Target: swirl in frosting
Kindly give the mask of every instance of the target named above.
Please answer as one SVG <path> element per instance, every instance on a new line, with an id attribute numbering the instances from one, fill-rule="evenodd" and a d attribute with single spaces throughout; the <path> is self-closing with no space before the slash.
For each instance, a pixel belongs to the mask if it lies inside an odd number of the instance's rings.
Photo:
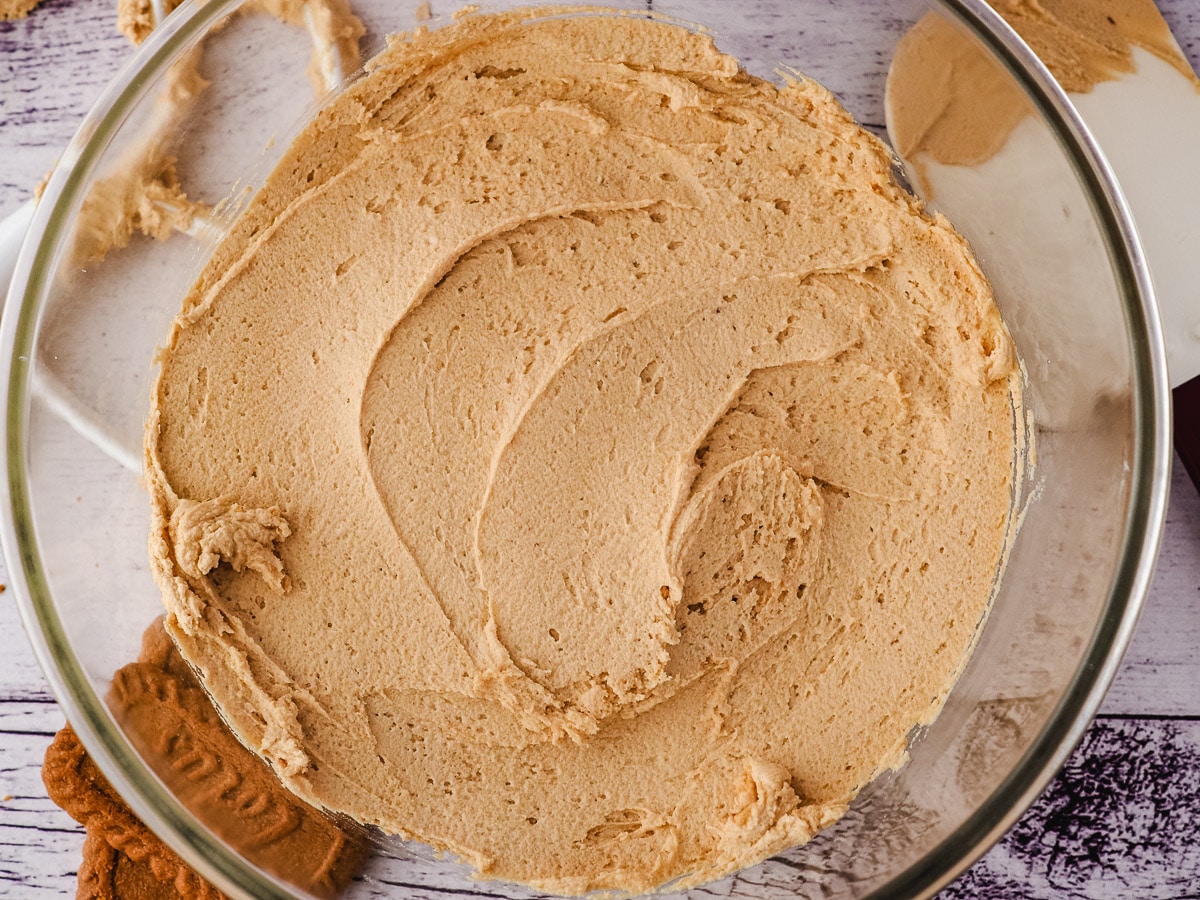
<path id="1" fill-rule="evenodd" d="M 364 78 L 316 115 L 220 246 L 187 299 L 163 352 L 145 443 L 155 523 L 150 546 L 171 633 L 234 729 L 304 799 L 460 855 L 486 875 L 571 893 L 702 882 L 803 841 L 836 819 L 872 776 L 901 762 L 911 727 L 932 720 L 964 662 L 987 607 L 1009 524 L 1014 462 L 1015 357 L 988 287 L 962 238 L 893 182 L 890 154 L 813 81 L 789 79 L 783 88 L 747 75 L 706 36 L 654 18 L 539 11 L 467 18 L 440 31 L 396 37 Z"/>

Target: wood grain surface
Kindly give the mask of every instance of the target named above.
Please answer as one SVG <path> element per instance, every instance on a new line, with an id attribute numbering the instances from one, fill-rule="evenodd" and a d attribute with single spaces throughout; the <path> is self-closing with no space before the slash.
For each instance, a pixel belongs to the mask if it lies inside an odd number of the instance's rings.
<path id="1" fill-rule="evenodd" d="M 1175 465 L 1165 541 L 1152 593 L 1122 668 L 1098 718 L 1060 776 L 1004 839 L 942 895 L 945 900 L 1043 898 L 1183 900 L 1200 897 L 1200 560 L 1200 495 Z M 115 31 L 115 0 L 45 0 L 28 19 L 0 23 L 0 217 L 22 204 L 51 166 L 100 90 L 129 56 L 128 44 Z M 9 592 L 0 594 L 0 896 L 28 898 L 73 895 L 82 839 L 81 830 L 47 798 L 40 779 L 41 756 L 64 720 L 34 660 Z M 1200 63 L 1200 0 L 1161 0 L 1160 7 L 1193 64 Z M 369 884 L 382 897 L 389 883 L 384 876 Z M 432 898 L 448 896 L 430 884 L 419 892 Z M 481 886 L 481 896 L 503 895 Z"/>

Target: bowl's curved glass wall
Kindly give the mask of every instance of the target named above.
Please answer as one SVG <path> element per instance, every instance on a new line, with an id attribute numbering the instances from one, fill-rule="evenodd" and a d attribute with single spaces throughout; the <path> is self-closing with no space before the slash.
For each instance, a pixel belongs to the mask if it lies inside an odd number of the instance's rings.
<path id="1" fill-rule="evenodd" d="M 259 896 L 286 889 L 286 874 L 254 848 L 252 825 L 199 824 L 166 798 L 172 778 L 157 779 L 126 742 L 106 703 L 114 673 L 138 656 L 143 632 L 161 610 L 147 560 L 148 505 L 139 481 L 143 425 L 153 373 L 149 362 L 216 239 L 318 105 L 308 74 L 310 34 L 262 15 L 230 15 L 237 2 L 185 7 L 193 25 L 168 24 L 143 50 L 144 73 L 128 74 L 102 101 L 116 106 L 78 138 L 54 177 L 39 220 L 46 229 L 33 275 L 15 286 L 5 328 L 16 349 L 8 397 L 9 475 L 22 574 L 17 584 L 40 651 L 76 725 L 110 777 L 178 848 L 230 891 Z M 843 820 L 812 843 L 737 875 L 739 893 L 767 898 L 865 896 L 877 890 L 925 890 L 978 853 L 1079 734 L 1078 717 L 1133 613 L 1145 535 L 1156 527 L 1146 493 L 1162 475 L 1161 430 L 1138 348 L 1147 340 L 1129 267 L 1110 217 L 1061 134 L 1034 104 L 993 168 L 938 171 L 932 201 L 967 235 L 992 283 L 1027 370 L 1027 408 L 1014 415 L 1014 431 L 1028 437 L 1037 462 L 1017 499 L 1023 521 L 978 649 L 937 721 L 914 741 L 908 766 L 869 785 Z M 931 7 L 921 2 L 759 0 L 755 2 L 631 0 L 614 4 L 702 23 L 755 74 L 777 78 L 776 65 L 791 66 L 830 87 L 860 122 L 886 138 L 885 83 L 896 43 Z M 440 889 L 477 890 L 466 867 L 399 840 L 381 838 L 347 896 L 432 896 Z M 138 234 L 98 258 L 98 245 L 113 239 L 100 191 L 120 197 L 131 163 L 165 167 L 158 212 L 189 227 L 159 242 Z M 364 59 L 381 46 L 384 34 L 416 27 L 415 4 L 354 0 L 367 28 Z M 215 210 L 197 219 L 172 201 L 172 181 Z M 190 53 L 203 43 L 200 70 L 212 86 L 188 100 Z M 227 847 L 276 871 L 254 874 Z M 497 885 L 486 889 L 517 898 L 535 893 Z M 1013 91 L 1025 92 L 1014 77 L 998 69 Z"/>

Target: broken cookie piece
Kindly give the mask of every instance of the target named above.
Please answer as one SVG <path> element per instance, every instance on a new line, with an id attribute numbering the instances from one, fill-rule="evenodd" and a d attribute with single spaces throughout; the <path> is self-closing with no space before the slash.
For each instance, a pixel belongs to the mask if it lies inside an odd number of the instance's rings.
<path id="1" fill-rule="evenodd" d="M 294 798 L 278 781 L 264 763 L 239 744 L 223 722 L 157 619 L 144 636 L 140 659 L 114 674 L 108 702 L 124 732 L 173 795 L 216 835 L 241 852 L 253 864 L 318 897 L 335 897 L 365 859 L 366 845 L 360 828 L 344 829 L 326 815 Z M 139 821 L 97 768 L 69 725 L 58 734 L 46 755 L 42 776 L 51 798 L 89 831 L 80 872 L 80 897 L 119 900 L 182 897 L 191 900 L 216 900 L 222 896 Z"/>

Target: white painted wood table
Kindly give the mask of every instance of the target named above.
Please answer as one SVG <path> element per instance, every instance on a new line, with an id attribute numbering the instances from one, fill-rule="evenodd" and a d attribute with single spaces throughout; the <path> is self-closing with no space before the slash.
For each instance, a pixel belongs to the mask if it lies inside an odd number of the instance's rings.
<path id="1" fill-rule="evenodd" d="M 1200 578 L 1200 496 L 1176 464 L 1164 546 L 1153 590 L 1126 660 L 1100 714 L 1061 776 L 1005 839 L 942 895 L 946 898 L 1154 898 L 1162 900 L 1200 899 Z M 114 29 L 115 0 L 46 0 L 28 20 L 0 23 L 0 217 L 17 208 L 52 164 L 90 104 L 130 51 Z M 81 829 L 48 800 L 39 776 L 43 752 L 64 719 L 34 661 L 10 593 L 0 594 L 0 896 L 26 898 L 73 894 L 82 841 Z M 1194 65 L 1200 61 L 1200 0 L 1160 0 L 1160 6 Z"/>

